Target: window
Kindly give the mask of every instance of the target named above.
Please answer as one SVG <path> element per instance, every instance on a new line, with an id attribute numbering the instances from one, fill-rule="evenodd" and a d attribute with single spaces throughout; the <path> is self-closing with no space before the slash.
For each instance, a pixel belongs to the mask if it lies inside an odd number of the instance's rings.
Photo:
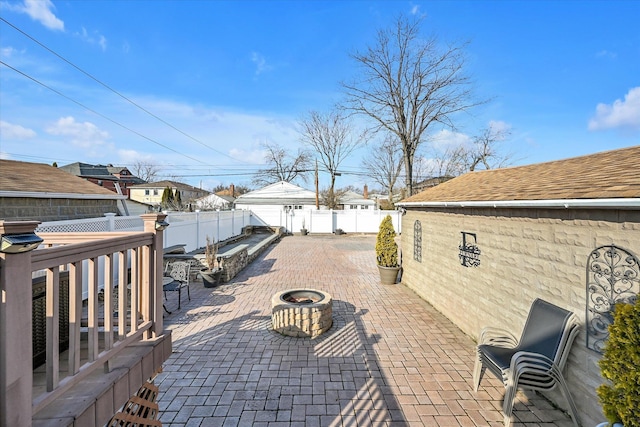
<path id="1" fill-rule="evenodd" d="M 150 195 L 150 190 L 146 189 L 144 191 L 144 195 L 146 196 Z"/>
<path id="2" fill-rule="evenodd" d="M 154 189 L 153 191 L 153 195 L 156 196 L 159 194 L 159 190 L 158 189 Z"/>

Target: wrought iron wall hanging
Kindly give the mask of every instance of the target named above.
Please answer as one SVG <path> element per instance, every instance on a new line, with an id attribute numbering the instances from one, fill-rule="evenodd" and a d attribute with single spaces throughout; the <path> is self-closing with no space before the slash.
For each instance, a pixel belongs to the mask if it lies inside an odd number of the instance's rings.
<path id="1" fill-rule="evenodd" d="M 414 223 L 414 260 L 420 262 L 422 261 L 422 230 L 421 223 L 418 219 Z"/>
<path id="2" fill-rule="evenodd" d="M 586 314 L 587 332 L 586 343 L 587 347 L 602 354 L 603 346 L 609 335 L 608 327 L 613 321 L 613 312 L 615 304 L 623 302 L 628 303 L 635 303 L 637 296 L 640 291 L 640 269 L 638 258 L 627 250 L 613 245 L 599 247 L 592 251 L 588 258 L 587 265 L 587 305 Z"/>
<path id="3" fill-rule="evenodd" d="M 461 264 L 466 267 L 478 267 L 480 264 L 480 255 L 481 251 L 477 245 L 477 238 L 475 233 L 464 232 L 461 232 L 462 236 L 462 242 L 459 246 L 459 256 Z M 471 237 L 474 240 L 471 243 Z"/>

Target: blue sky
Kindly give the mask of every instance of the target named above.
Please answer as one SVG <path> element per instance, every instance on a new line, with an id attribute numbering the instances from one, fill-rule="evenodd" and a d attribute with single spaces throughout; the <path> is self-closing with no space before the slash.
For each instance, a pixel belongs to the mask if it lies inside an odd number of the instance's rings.
<path id="1" fill-rule="evenodd" d="M 348 54 L 373 43 L 377 29 L 391 26 L 397 14 L 422 15 L 424 36 L 436 35 L 442 43 L 469 41 L 466 71 L 474 77 L 477 96 L 492 101 L 456 119 L 457 131 L 433 129 L 440 145 L 452 141 L 464 141 L 492 122 L 511 129 L 511 137 L 500 145 L 514 155 L 513 165 L 538 163 L 640 144 L 640 2 L 634 1 L 250 1 L 93 1 L 0 0 L 0 60 L 9 66 L 0 65 L 0 158 L 63 165 L 74 162 L 127 165 L 139 160 L 157 165 L 166 176 L 209 189 L 219 183 L 249 185 L 252 172 L 264 167 L 261 143 L 276 143 L 295 153 L 299 145 L 295 122 L 310 110 L 328 111 L 342 96 L 339 83 L 353 77 L 356 67 Z M 361 159 L 372 147 L 364 147 L 345 162 L 336 186 L 354 185 L 360 188 L 368 181 L 359 174 Z M 427 142 L 421 155 L 431 156 Z"/>

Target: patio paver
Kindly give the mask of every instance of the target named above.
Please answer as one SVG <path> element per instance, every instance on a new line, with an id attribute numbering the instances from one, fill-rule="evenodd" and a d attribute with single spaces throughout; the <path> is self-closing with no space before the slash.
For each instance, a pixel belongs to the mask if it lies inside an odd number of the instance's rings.
<path id="1" fill-rule="evenodd" d="M 172 330 L 174 352 L 156 379 L 161 392 L 158 402 L 163 425 L 168 426 L 471 426 L 503 426 L 501 404 L 504 388 L 496 379 L 486 374 L 478 393 L 472 392 L 472 379 L 475 343 L 441 314 L 403 285 L 380 285 L 375 261 L 375 236 L 350 235 L 330 236 L 287 236 L 264 253 L 231 282 L 215 289 L 204 288 L 200 282 L 191 283 L 191 301 L 183 301 L 182 309 L 165 318 L 166 327 Z M 315 339 L 284 337 L 271 330 L 271 296 L 277 292 L 297 288 L 316 288 L 330 293 L 334 301 L 334 325 L 329 331 Z M 514 426 L 573 426 L 570 418 L 537 395 L 519 393 L 514 412 Z"/>

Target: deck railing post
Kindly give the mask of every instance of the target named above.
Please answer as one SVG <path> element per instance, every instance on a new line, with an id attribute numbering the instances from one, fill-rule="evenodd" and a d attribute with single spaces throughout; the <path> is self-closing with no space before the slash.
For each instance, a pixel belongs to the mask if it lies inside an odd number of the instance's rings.
<path id="1" fill-rule="evenodd" d="M 163 320 L 163 294 L 162 287 L 163 265 L 163 246 L 164 230 L 168 225 L 165 220 L 168 215 L 160 213 L 153 213 L 140 215 L 144 222 L 144 232 L 153 232 L 155 236 L 151 251 L 148 257 L 142 257 L 148 259 L 149 266 L 142 265 L 142 294 L 148 302 L 147 312 L 149 313 L 154 323 L 152 330 L 153 338 L 162 335 L 164 331 Z"/>
<path id="2" fill-rule="evenodd" d="M 32 290 L 31 251 L 27 249 L 14 253 L 0 252 L 0 396 L 0 427 L 15 427 L 30 426 L 32 422 L 32 391 L 33 381 L 32 360 L 33 356 L 32 339 Z M 40 221 L 0 221 L 0 235 L 32 235 Z"/>

